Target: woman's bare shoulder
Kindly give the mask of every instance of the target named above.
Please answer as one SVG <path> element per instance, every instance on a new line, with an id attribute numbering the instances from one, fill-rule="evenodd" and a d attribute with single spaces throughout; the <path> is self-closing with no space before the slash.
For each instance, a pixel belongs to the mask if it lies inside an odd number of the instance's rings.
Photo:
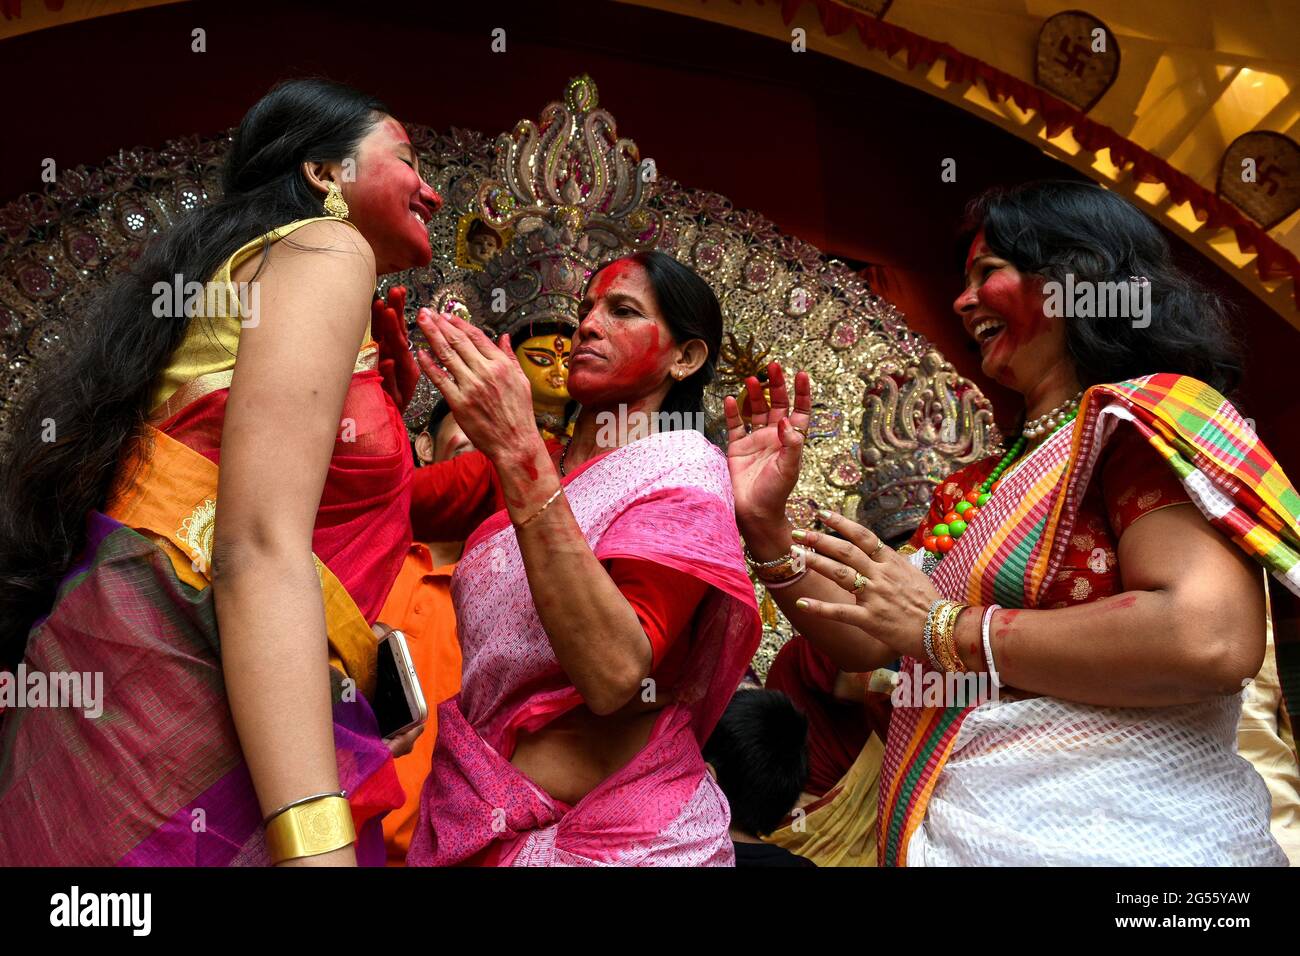
<path id="1" fill-rule="evenodd" d="M 375 269 L 375 258 L 369 243 L 356 228 L 341 220 L 325 219 L 306 223 L 271 244 L 265 257 L 259 252 L 247 257 L 232 274 L 233 281 L 268 280 L 275 281 L 276 276 L 318 276 L 337 273 L 341 269 L 359 282 L 369 276 L 372 286 Z"/>
<path id="2" fill-rule="evenodd" d="M 270 258 L 285 262 L 300 258 L 306 260 L 314 268 L 337 268 L 341 259 L 357 259 L 373 271 L 375 258 L 372 248 L 357 228 L 342 220 L 332 218 L 313 221 L 299 227 L 271 247 Z"/>

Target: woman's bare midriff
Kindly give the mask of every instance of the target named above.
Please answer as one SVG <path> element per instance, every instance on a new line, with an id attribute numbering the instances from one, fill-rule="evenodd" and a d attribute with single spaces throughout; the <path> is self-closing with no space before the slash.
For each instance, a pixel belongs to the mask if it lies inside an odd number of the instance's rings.
<path id="1" fill-rule="evenodd" d="M 574 805 L 604 780 L 628 764 L 648 742 L 658 713 L 667 702 L 662 702 L 649 709 L 637 699 L 619 712 L 600 717 L 581 705 L 532 734 L 520 733 L 510 763 L 554 798 L 570 805 Z"/>

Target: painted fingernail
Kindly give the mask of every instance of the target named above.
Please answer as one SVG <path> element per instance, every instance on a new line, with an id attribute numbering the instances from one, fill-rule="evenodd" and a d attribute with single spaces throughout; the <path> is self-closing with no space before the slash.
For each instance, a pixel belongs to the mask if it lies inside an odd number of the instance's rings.
<path id="1" fill-rule="evenodd" d="M 797 541 L 803 541 L 807 536 L 807 531 L 804 529 L 796 529 L 791 532 L 792 538 Z"/>
<path id="2" fill-rule="evenodd" d="M 822 509 L 817 512 L 819 518 L 826 520 L 832 519 L 835 516 L 834 513 L 826 509 Z"/>
<path id="3" fill-rule="evenodd" d="M 796 601 L 796 607 L 802 610 L 807 610 L 809 606 L 809 599 L 801 598 Z"/>

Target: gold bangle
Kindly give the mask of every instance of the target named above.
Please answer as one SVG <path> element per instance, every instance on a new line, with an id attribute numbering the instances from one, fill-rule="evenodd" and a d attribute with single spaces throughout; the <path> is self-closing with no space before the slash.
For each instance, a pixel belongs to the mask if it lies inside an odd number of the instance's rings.
<path id="1" fill-rule="evenodd" d="M 539 517 L 563 492 L 563 487 L 561 486 L 554 492 L 540 508 L 521 522 L 516 525 L 516 529 L 522 528 Z"/>
<path id="2" fill-rule="evenodd" d="M 968 671 L 956 646 L 955 635 L 956 623 L 961 613 L 969 605 L 954 602 L 945 609 L 948 613 L 944 615 L 937 626 L 936 651 L 946 670 L 962 673 Z"/>
<path id="3" fill-rule="evenodd" d="M 767 562 L 757 562 L 750 558 L 749 562 L 758 581 L 766 585 L 786 583 L 802 576 L 806 568 L 806 556 L 808 549 L 795 543 L 788 552 L 780 558 Z"/>
<path id="4" fill-rule="evenodd" d="M 291 806 L 273 817 L 266 826 L 266 844 L 273 864 L 304 857 L 316 856 L 343 848 L 355 842 L 356 836 L 350 806 L 345 798 L 333 794 Z"/>
<path id="5" fill-rule="evenodd" d="M 941 636 L 943 625 L 951 611 L 954 602 L 944 600 L 935 610 L 932 628 L 932 648 L 940 668 L 946 672 L 951 670 L 950 661 L 946 654 L 946 650 L 943 645 Z"/>
<path id="6" fill-rule="evenodd" d="M 955 621 L 958 604 L 954 601 L 945 608 L 945 613 L 938 625 L 936 639 L 936 649 L 938 653 L 946 671 L 955 672 L 959 670 L 960 661 L 955 658 L 954 651 L 951 640 L 952 626 Z"/>

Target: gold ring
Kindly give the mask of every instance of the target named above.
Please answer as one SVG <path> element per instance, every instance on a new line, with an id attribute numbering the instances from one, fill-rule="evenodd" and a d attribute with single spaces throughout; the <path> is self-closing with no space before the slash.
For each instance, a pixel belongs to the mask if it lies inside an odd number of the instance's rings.
<path id="1" fill-rule="evenodd" d="M 806 429 L 791 424 L 790 427 L 800 434 L 803 438 L 807 439 L 808 435 Z"/>
<path id="2" fill-rule="evenodd" d="M 856 572 L 854 580 L 854 585 L 852 589 L 854 593 L 860 592 L 865 586 L 868 580 L 869 579 L 860 572 Z"/>
<path id="3" fill-rule="evenodd" d="M 870 552 L 868 556 L 873 559 L 885 548 L 885 543 L 878 536 L 878 545 Z"/>

